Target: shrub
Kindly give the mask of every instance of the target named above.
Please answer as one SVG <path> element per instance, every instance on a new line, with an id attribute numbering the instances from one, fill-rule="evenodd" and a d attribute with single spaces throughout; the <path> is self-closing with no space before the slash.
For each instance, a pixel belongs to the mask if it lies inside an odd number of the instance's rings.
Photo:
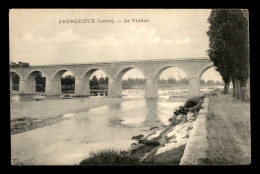
<path id="1" fill-rule="evenodd" d="M 133 139 L 138 140 L 144 137 L 143 135 L 139 135 L 137 136 L 133 136 L 132 139 L 135 140 Z"/>
<path id="2" fill-rule="evenodd" d="M 194 113 L 198 111 L 201 107 L 201 103 L 204 97 L 206 97 L 206 94 L 205 94 L 195 97 L 188 98 L 184 105 L 185 106 L 181 106 L 176 110 L 174 112 L 174 116 L 168 120 L 170 121 L 168 122 L 175 122 L 177 117 L 178 116 L 180 115 L 187 116 L 187 113 L 190 112 Z M 183 117 L 186 118 L 188 117 Z"/>
<path id="3" fill-rule="evenodd" d="M 187 108 L 191 108 L 195 106 L 199 103 L 202 98 L 204 98 L 204 94 L 203 96 L 200 96 L 188 98 L 186 102 L 185 103 L 184 107 Z"/>
<path id="4" fill-rule="evenodd" d="M 83 166 L 86 165 L 134 165 L 139 164 L 139 160 L 138 158 L 134 158 L 123 153 L 118 152 L 114 150 L 103 150 L 99 152 L 94 152 L 90 153 L 90 157 L 82 161 L 81 161 L 79 165 Z"/>
<path id="5" fill-rule="evenodd" d="M 174 115 L 176 116 L 185 114 L 186 116 L 187 112 L 189 112 L 189 109 L 186 108 L 182 106 L 180 106 L 179 109 L 174 111 Z"/>
<path id="6" fill-rule="evenodd" d="M 23 118 L 19 118 L 12 120 L 15 121 L 24 121 L 28 118 L 25 117 L 21 117 Z"/>
<path id="7" fill-rule="evenodd" d="M 158 140 L 154 139 L 150 140 L 142 139 L 138 141 L 139 144 L 143 144 L 149 146 L 159 146 L 160 144 Z"/>

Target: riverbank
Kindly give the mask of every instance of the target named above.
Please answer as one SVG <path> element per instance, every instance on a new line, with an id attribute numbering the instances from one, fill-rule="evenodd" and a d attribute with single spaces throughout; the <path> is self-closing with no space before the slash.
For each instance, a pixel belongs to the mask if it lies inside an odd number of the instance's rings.
<path id="1" fill-rule="evenodd" d="M 177 84 L 173 85 L 160 85 L 158 86 L 158 90 L 183 90 L 187 89 L 187 90 L 189 89 L 189 85 L 185 84 L 180 85 L 180 84 L 175 85 Z M 206 88 L 210 89 L 223 88 L 225 87 L 222 85 L 207 85 L 203 84 L 199 87 L 202 89 L 208 89 Z M 134 85 L 136 86 L 131 86 L 123 87 L 123 89 L 145 89 L 145 86 L 143 85 Z"/>
<path id="2" fill-rule="evenodd" d="M 219 165 L 225 164 L 226 165 L 247 165 L 251 163 L 251 140 L 250 117 L 250 103 L 241 101 L 236 99 L 232 97 L 232 94 L 224 95 L 219 92 L 214 96 L 209 96 L 209 102 L 208 113 L 206 119 L 206 128 L 208 133 L 208 137 L 209 149 L 207 154 L 207 158 L 204 160 L 204 164 Z"/>
<path id="3" fill-rule="evenodd" d="M 124 101 L 132 100 L 134 99 L 120 98 L 77 98 L 73 99 L 55 100 L 50 100 L 32 101 L 24 102 L 10 103 L 11 105 L 11 134 L 15 134 L 39 128 L 53 124 L 59 122 L 69 118 L 62 115 L 66 114 L 84 111 L 89 110 L 87 109 L 103 106 L 116 104 L 120 103 Z"/>
<path id="4" fill-rule="evenodd" d="M 189 138 L 190 131 L 193 129 L 193 124 L 197 116 L 202 104 L 203 100 L 205 96 L 201 96 L 187 100 L 184 106 L 180 106 L 179 109 L 175 110 L 174 114 L 170 120 L 170 124 L 162 128 L 154 127 L 149 128 L 156 130 L 151 135 L 145 136 L 141 135 L 133 136 L 132 139 L 136 141 L 128 151 L 122 151 L 118 152 L 110 149 L 105 149 L 99 152 L 92 152 L 89 157 L 82 161 L 79 165 L 179 165 L 184 152 L 185 146 Z"/>

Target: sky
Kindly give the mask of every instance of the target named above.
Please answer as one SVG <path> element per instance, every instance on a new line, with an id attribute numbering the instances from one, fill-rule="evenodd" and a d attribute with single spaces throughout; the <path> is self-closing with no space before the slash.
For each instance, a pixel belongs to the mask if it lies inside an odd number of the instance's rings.
<path id="1" fill-rule="evenodd" d="M 98 62 L 139 60 L 164 59 L 209 57 L 205 54 L 209 44 L 207 32 L 209 26 L 207 19 L 211 11 L 210 9 L 136 9 L 102 9 L 89 9 L 85 10 L 73 9 L 62 10 L 46 9 L 13 9 L 9 14 L 10 61 L 19 62 L 27 62 L 31 65 L 41 65 L 60 64 L 81 63 Z M 75 19 L 83 20 L 90 19 L 94 19 L 96 23 L 63 23 L 62 20 L 73 20 Z M 171 68 L 172 71 L 166 70 L 162 73 L 162 77 L 167 79 L 169 74 L 177 78 L 181 72 L 177 73 Z M 128 73 L 132 76 L 141 76 L 141 72 L 132 71 L 127 72 L 124 78 L 128 78 Z M 104 20 L 114 20 L 114 23 L 98 23 L 99 19 Z M 141 19 L 148 22 L 133 22 L 133 19 Z M 221 77 L 216 74 L 212 76 L 216 79 Z"/>

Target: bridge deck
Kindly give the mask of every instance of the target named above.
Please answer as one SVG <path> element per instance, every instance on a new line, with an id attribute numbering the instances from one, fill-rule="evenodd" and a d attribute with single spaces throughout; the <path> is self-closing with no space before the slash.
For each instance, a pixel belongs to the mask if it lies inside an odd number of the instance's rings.
<path id="1" fill-rule="evenodd" d="M 39 67 L 56 66 L 54 67 L 63 66 L 74 66 L 72 65 L 79 66 L 90 65 L 97 64 L 101 65 L 102 64 L 117 64 L 134 63 L 138 63 L 155 62 L 174 62 L 191 61 L 211 61 L 209 57 L 198 57 L 194 58 L 184 58 L 166 59 L 156 59 L 144 60 L 140 60 L 116 61 L 100 62 L 96 62 L 80 63 L 62 64 L 58 64 L 40 65 L 32 65 L 29 67 Z M 11 67 L 14 68 L 21 68 L 19 67 Z M 25 66 L 24 68 L 26 68 Z"/>

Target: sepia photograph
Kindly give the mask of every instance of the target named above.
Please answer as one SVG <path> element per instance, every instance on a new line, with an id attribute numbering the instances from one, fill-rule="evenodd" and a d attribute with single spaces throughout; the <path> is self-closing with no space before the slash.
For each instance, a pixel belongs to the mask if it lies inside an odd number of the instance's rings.
<path id="1" fill-rule="evenodd" d="M 249 23 L 250 10 L 246 9 L 9 9 L 9 55 L 10 113 L 11 165 L 18 166 L 155 166 L 251 165 L 250 64 Z"/>

